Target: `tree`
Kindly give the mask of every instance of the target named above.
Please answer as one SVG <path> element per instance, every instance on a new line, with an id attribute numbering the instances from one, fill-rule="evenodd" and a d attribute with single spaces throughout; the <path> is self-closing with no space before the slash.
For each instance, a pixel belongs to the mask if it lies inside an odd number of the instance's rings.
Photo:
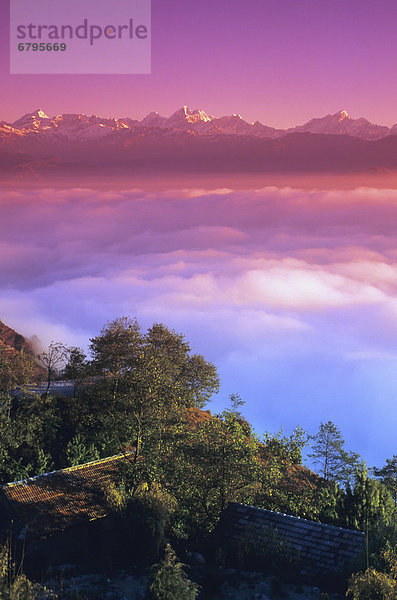
<path id="1" fill-rule="evenodd" d="M 212 529 L 216 523 L 222 510 L 232 501 L 248 502 L 252 496 L 252 488 L 257 485 L 259 474 L 258 447 L 259 443 L 256 437 L 246 430 L 245 424 L 229 409 L 216 416 L 208 415 L 202 420 L 189 427 L 187 424 L 181 427 L 179 438 L 174 438 L 172 452 L 173 460 L 169 461 L 165 455 L 163 464 L 164 478 L 170 491 L 178 500 L 179 512 L 188 530 L 199 528 Z"/>
<path id="2" fill-rule="evenodd" d="M 391 495 L 387 488 L 378 481 L 369 476 L 364 462 L 360 469 L 356 474 L 353 489 L 347 488 L 345 502 L 345 512 L 348 526 L 357 529 L 368 531 L 370 527 L 375 525 L 381 520 L 386 520 L 393 518 L 394 506 Z"/>
<path id="3" fill-rule="evenodd" d="M 302 464 L 302 451 L 307 443 L 310 436 L 299 426 L 297 426 L 289 437 L 282 434 L 282 428 L 277 434 L 273 434 L 266 432 L 264 435 L 264 446 L 271 454 L 287 460 L 294 464 Z"/>
<path id="4" fill-rule="evenodd" d="M 153 571 L 149 588 L 149 596 L 150 600 L 194 600 L 198 594 L 198 586 L 189 580 L 183 568 L 183 564 L 179 562 L 175 553 L 168 543 L 165 549 L 165 554 L 164 558 L 159 564 L 155 565 Z"/>
<path id="5" fill-rule="evenodd" d="M 53 380 L 54 375 L 60 371 L 64 365 L 69 355 L 69 350 L 63 343 L 52 341 L 49 345 L 47 350 L 43 351 L 38 355 L 38 359 L 47 371 L 47 388 L 45 394 L 47 398 L 50 389 L 52 378 Z"/>
<path id="6" fill-rule="evenodd" d="M 260 486 L 254 498 L 253 504 L 257 506 L 314 520 L 319 520 L 322 511 L 325 506 L 329 507 L 329 495 L 324 491 L 320 490 L 320 477 L 302 465 L 302 450 L 308 439 L 308 435 L 299 425 L 289 436 L 283 435 L 282 428 L 277 434 L 265 433 L 263 442 L 260 446 L 260 457 L 262 466 L 259 477 Z"/>
<path id="7" fill-rule="evenodd" d="M 139 458 L 144 445 L 153 446 L 177 415 L 192 406 L 200 406 L 218 390 L 219 380 L 215 366 L 208 362 L 200 355 L 192 355 L 189 344 L 184 340 L 184 336 L 173 331 L 161 324 L 154 324 L 145 334 L 141 333 L 138 322 L 127 317 L 123 317 L 107 324 L 102 330 L 100 335 L 91 340 L 91 347 L 93 362 L 102 378 L 90 391 L 90 396 L 96 404 L 96 413 L 100 422 L 91 422 L 91 430 L 95 436 L 100 432 L 108 438 L 112 438 L 112 446 L 116 451 L 134 442 L 135 450 L 135 462 Z M 101 444 L 106 442 L 102 439 Z"/>
<path id="8" fill-rule="evenodd" d="M 117 394 L 119 380 L 122 375 L 133 369 L 141 352 L 142 338 L 139 325 L 136 319 L 133 320 L 128 317 L 122 317 L 107 323 L 102 329 L 99 336 L 94 337 L 90 341 L 90 348 L 93 360 L 93 367 L 98 373 L 106 376 L 111 379 L 113 400 Z"/>
<path id="9" fill-rule="evenodd" d="M 23 350 L 19 351 L 7 346 L 0 344 L 0 391 L 7 392 L 18 386 L 26 384 L 32 381 L 37 374 L 37 366 L 34 359 L 31 355 L 24 353 Z"/>
<path id="10" fill-rule="evenodd" d="M 83 380 L 87 375 L 89 366 L 86 355 L 81 348 L 77 347 L 69 348 L 68 356 L 68 360 L 64 369 L 63 374 L 64 378 L 69 380 L 73 380 L 74 384 L 74 395 L 76 395 L 77 387 L 77 382 Z"/>
<path id="11" fill-rule="evenodd" d="M 59 430 L 60 422 L 55 400 L 51 398 L 44 399 L 30 394 L 27 396 L 22 395 L 15 403 L 9 397 L 0 395 L 0 482 L 5 483 L 21 479 L 52 470 L 53 464 L 52 457 L 54 445 L 57 441 L 57 434 Z"/>
<path id="12" fill-rule="evenodd" d="M 86 375 L 88 367 L 87 357 L 81 348 L 77 347 L 73 347 L 68 349 L 68 360 L 65 366 L 63 374 L 66 379 L 77 380 L 82 378 Z"/>
<path id="13" fill-rule="evenodd" d="M 381 469 L 373 468 L 373 472 L 376 478 L 378 478 L 392 494 L 394 502 L 397 506 L 397 455 L 393 455 L 392 459 L 386 459 L 386 463 Z"/>
<path id="14" fill-rule="evenodd" d="M 313 451 L 308 456 L 313 459 L 314 464 L 318 465 L 320 474 L 327 481 L 335 481 L 346 484 L 348 483 L 358 465 L 359 455 L 354 453 L 345 451 L 344 444 L 345 443 L 340 430 L 330 421 L 326 423 L 321 423 L 317 434 L 310 438 L 315 442 L 312 447 Z"/>
<path id="15" fill-rule="evenodd" d="M 366 536 L 366 559 L 367 569 L 370 565 L 370 555 L 379 551 L 378 541 L 379 535 L 378 536 L 379 529 L 382 529 L 395 523 L 395 509 L 392 497 L 389 491 L 378 481 L 369 477 L 365 462 L 356 474 L 355 483 L 352 491 L 348 485 L 344 500 L 345 525 L 349 528 L 358 529 L 365 532 Z M 386 541 L 383 539 L 382 544 Z"/>

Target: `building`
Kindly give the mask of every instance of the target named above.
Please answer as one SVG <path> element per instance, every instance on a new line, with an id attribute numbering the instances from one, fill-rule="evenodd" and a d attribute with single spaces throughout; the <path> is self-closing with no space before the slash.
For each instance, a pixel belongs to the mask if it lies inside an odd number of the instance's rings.
<path id="1" fill-rule="evenodd" d="M 109 487 L 115 484 L 120 469 L 135 453 L 131 451 L 126 453 L 33 477 L 25 480 L 9 483 L 0 487 L 0 499 L 1 511 L 0 528 L 4 537 L 10 534 L 13 540 L 24 547 L 27 562 L 32 561 L 46 567 L 63 562 L 77 562 L 95 555 L 106 554 L 105 548 L 111 549 L 111 539 L 116 538 L 112 520 L 112 513 L 107 498 Z"/>
<path id="2" fill-rule="evenodd" d="M 281 559 L 284 553 L 285 564 L 294 564 L 297 574 L 305 580 L 313 582 L 336 579 L 349 575 L 365 552 L 365 537 L 363 532 L 345 529 L 251 506 L 232 503 L 226 509 L 222 515 L 218 530 L 218 534 L 225 545 L 234 547 L 236 551 L 244 551 L 250 556 L 256 556 L 256 565 L 262 556 L 264 561 L 274 557 L 278 553 Z"/>

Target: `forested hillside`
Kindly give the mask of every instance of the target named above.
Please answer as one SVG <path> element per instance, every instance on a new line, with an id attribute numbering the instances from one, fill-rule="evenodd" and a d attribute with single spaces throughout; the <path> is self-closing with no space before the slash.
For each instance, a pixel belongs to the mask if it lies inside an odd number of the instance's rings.
<path id="1" fill-rule="evenodd" d="M 0 368 L 1 401 L 0 422 L 0 479 L 2 484 L 115 455 L 128 451 L 128 456 L 107 496 L 111 510 L 125 519 L 137 514 L 151 523 L 152 539 L 148 544 L 150 551 L 142 553 L 153 563 L 169 542 L 176 547 L 204 548 L 229 502 L 238 502 L 365 532 L 367 543 L 365 572 L 351 581 L 351 598 L 393 598 L 387 595 L 371 596 L 357 595 L 360 586 L 379 585 L 395 591 L 397 534 L 397 456 L 390 457 L 383 468 L 370 469 L 357 454 L 345 450 L 341 432 L 331 421 L 321 424 L 317 433 L 311 436 L 298 427 L 289 435 L 269 433 L 257 434 L 243 415 L 243 400 L 236 393 L 229 398 L 228 407 L 218 415 L 204 409 L 220 387 L 216 366 L 192 351 L 184 336 L 157 323 L 143 333 L 137 321 L 124 317 L 109 323 L 89 343 L 89 357 L 79 348 L 67 348 L 61 342 L 53 343 L 35 357 L 23 338 L 1 323 Z M 71 397 L 56 396 L 48 391 L 39 395 L 22 387 L 41 372 L 50 384 L 54 378 L 68 379 L 74 388 Z M 302 465 L 302 453 L 306 447 L 318 474 Z M 167 559 L 172 562 L 171 549 Z"/>

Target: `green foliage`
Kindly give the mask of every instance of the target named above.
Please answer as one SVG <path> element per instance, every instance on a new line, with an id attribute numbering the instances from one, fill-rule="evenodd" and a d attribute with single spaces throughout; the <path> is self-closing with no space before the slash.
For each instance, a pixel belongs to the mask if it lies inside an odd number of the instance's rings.
<path id="1" fill-rule="evenodd" d="M 214 365 L 205 361 L 201 355 L 190 355 L 190 348 L 182 335 L 170 330 L 162 324 L 154 324 L 145 334 L 141 334 L 138 322 L 124 317 L 107 324 L 102 330 L 101 334 L 91 340 L 91 349 L 93 356 L 93 364 L 104 377 L 90 391 L 91 410 L 90 440 L 104 432 L 108 438 L 112 438 L 112 446 L 115 452 L 133 442 L 136 449 L 136 461 L 144 448 L 151 448 L 163 433 L 178 412 L 189 407 L 200 406 L 218 390 L 219 380 Z M 92 415 L 96 415 L 97 421 L 92 421 Z M 95 445 L 103 444 L 103 439 Z"/>
<path id="2" fill-rule="evenodd" d="M 190 355 L 190 347 L 182 335 L 170 330 L 162 324 L 155 324 L 143 335 L 137 321 L 124 317 L 107 324 L 102 330 L 101 335 L 91 340 L 91 349 L 93 356 L 93 365 L 102 373 L 110 375 L 113 381 L 114 394 L 118 393 L 117 388 L 122 379 L 124 386 L 120 391 L 122 395 L 126 390 L 151 397 L 157 392 L 157 402 L 161 401 L 160 392 L 166 396 L 168 402 L 186 406 L 202 406 L 218 390 L 219 382 L 215 367 L 200 355 Z"/>
<path id="3" fill-rule="evenodd" d="M 165 541 L 166 534 L 172 515 L 176 508 L 177 503 L 174 497 L 159 485 L 153 484 L 150 486 L 143 486 L 136 495 L 132 510 L 135 510 L 135 505 L 140 507 L 152 536 L 154 542 L 156 555 Z"/>
<path id="4" fill-rule="evenodd" d="M 346 526 L 368 532 L 381 521 L 387 523 L 394 519 L 395 515 L 394 504 L 390 492 L 379 482 L 369 477 L 364 463 L 361 470 L 357 472 L 353 489 L 347 488 L 344 504 L 346 519 Z"/>
<path id="5" fill-rule="evenodd" d="M 276 434 L 271 434 L 267 432 L 264 435 L 264 446 L 270 451 L 272 455 L 276 455 L 293 463 L 294 464 L 302 464 L 302 451 L 306 444 L 309 438 L 308 434 L 300 427 L 298 425 L 289 437 L 283 435 L 282 430 L 281 430 Z"/>
<path id="6" fill-rule="evenodd" d="M 350 580 L 347 593 L 347 597 L 353 600 L 395 600 L 397 593 L 397 581 L 390 575 L 379 572 L 372 568 L 369 568 L 363 573 L 354 574 Z"/>
<path id="7" fill-rule="evenodd" d="M 393 497 L 394 502 L 397 506 L 397 455 L 393 455 L 392 459 L 386 459 L 386 463 L 381 469 L 375 468 L 373 470 L 375 477 L 379 479 L 384 486 L 390 491 Z"/>
<path id="8" fill-rule="evenodd" d="M 172 474 L 168 468 L 167 480 L 173 493 L 178 500 L 179 508 L 193 527 L 213 528 L 221 512 L 229 502 L 236 501 L 248 502 L 251 496 L 251 489 L 255 484 L 259 473 L 258 450 L 258 441 L 254 436 L 247 434 L 244 422 L 231 411 L 225 411 L 221 414 L 213 417 L 209 416 L 193 428 L 184 427 L 182 434 L 175 444 L 173 450 L 175 457 Z"/>
<path id="9" fill-rule="evenodd" d="M 55 401 L 51 398 L 43 399 L 36 397 L 21 397 L 18 401 L 13 403 L 10 397 L 2 395 L 0 399 L 0 480 L 4 483 L 21 479 L 53 469 L 52 446 L 56 441 L 56 437 L 60 424 L 59 417 Z"/>
<path id="10" fill-rule="evenodd" d="M 33 357 L 21 351 L 17 351 L 0 344 L 0 392 L 8 392 L 16 387 L 29 383 L 36 377 L 37 367 Z"/>
<path id="11" fill-rule="evenodd" d="M 397 512 L 395 511 L 392 513 L 387 515 L 385 519 L 380 519 L 375 522 L 370 529 L 369 542 L 369 552 L 371 565 L 380 570 L 384 570 L 384 561 L 382 553 L 382 548 L 392 548 L 397 549 Z"/>
<path id="12" fill-rule="evenodd" d="M 166 545 L 164 558 L 160 563 L 154 566 L 149 589 L 149 594 L 148 598 L 151 600 L 194 600 L 198 594 L 198 586 L 189 580 L 184 570 L 184 565 L 179 562 L 175 553 L 169 544 Z"/>
<path id="13" fill-rule="evenodd" d="M 131 368 L 141 351 L 142 338 L 139 325 L 136 319 L 133 320 L 127 317 L 122 317 L 106 324 L 102 329 L 100 335 L 91 339 L 91 344 L 90 348 L 93 359 L 93 365 L 98 372 L 107 373 L 116 377 L 125 369 Z"/>
<path id="14" fill-rule="evenodd" d="M 86 355 L 81 348 L 77 347 L 69 348 L 68 355 L 68 359 L 66 364 L 62 375 L 65 379 L 69 380 L 73 380 L 75 385 L 75 394 L 76 394 L 79 382 L 83 381 L 85 377 L 89 374 L 89 363 Z"/>
<path id="15" fill-rule="evenodd" d="M 397 456 L 387 460 L 383 468 L 373 470 L 377 479 L 370 479 L 364 465 L 359 468 L 358 455 L 346 452 L 341 432 L 332 422 L 321 424 L 310 455 L 319 468 L 322 478 L 302 466 L 302 451 L 309 437 L 299 426 L 290 436 L 267 434 L 260 442 L 240 410 L 244 403 L 238 394 L 230 395 L 231 407 L 215 416 L 199 410 L 219 388 L 219 380 L 215 367 L 201 356 L 193 354 L 183 335 L 157 323 L 143 333 L 137 321 L 124 317 L 105 324 L 99 335 L 91 339 L 92 362 L 78 347 L 68 351 L 61 343 L 52 343 L 41 359 L 48 372 L 48 382 L 67 360 L 64 375 L 75 380 L 85 380 L 73 398 L 41 398 L 28 395 L 13 400 L 5 391 L 28 378 L 30 362 L 17 353 L 5 354 L 0 347 L 0 460 L 0 482 L 5 483 L 68 466 L 74 466 L 127 450 L 132 451 L 120 470 L 117 481 L 106 492 L 107 501 L 125 530 L 140 526 L 143 540 L 150 539 L 149 564 L 155 561 L 170 532 L 176 537 L 198 541 L 215 527 L 222 510 L 231 502 L 241 502 L 342 526 L 364 530 L 368 535 L 368 556 L 377 572 L 391 576 L 377 552 L 385 539 L 397 544 L 396 480 Z M 164 572 L 182 572 L 171 549 L 162 564 Z M 267 559 L 273 566 L 288 554 L 286 548 L 273 544 L 272 556 Z M 371 574 L 367 576 L 383 581 L 384 577 Z"/>
<path id="16" fill-rule="evenodd" d="M 132 539 L 140 538 L 145 540 L 144 547 L 140 549 L 137 559 L 139 563 L 150 564 L 158 559 L 160 548 L 164 546 L 170 527 L 171 518 L 177 507 L 177 500 L 166 486 L 162 486 L 156 471 L 151 469 L 150 461 L 140 461 L 136 462 L 126 457 L 119 468 L 118 477 L 114 484 L 107 487 L 106 492 L 107 503 L 111 511 L 118 516 L 122 523 L 124 532 L 130 531 Z"/>
<path id="17" fill-rule="evenodd" d="M 45 451 L 42 447 L 37 447 L 37 463 L 36 474 L 39 475 L 47 473 L 54 469 L 54 464 L 52 460 L 51 455 Z"/>
<path id="18" fill-rule="evenodd" d="M 298 426 L 289 437 L 282 434 L 282 430 L 276 434 L 265 433 L 263 444 L 260 444 L 258 449 L 260 468 L 255 492 L 252 496 L 251 503 L 257 506 L 311 519 L 318 520 L 323 507 L 329 500 L 322 497 L 321 488 L 321 479 L 314 473 L 300 464 L 301 460 L 302 450 L 309 436 Z"/>
<path id="19" fill-rule="evenodd" d="M 317 504 L 319 507 L 318 519 L 322 522 L 338 526 L 346 526 L 345 511 L 345 503 L 346 493 L 340 488 L 336 482 L 332 481 L 325 482 L 324 480 L 320 482 L 317 491 Z"/>
<path id="20" fill-rule="evenodd" d="M 172 515 L 176 509 L 177 501 L 168 490 L 156 482 L 144 483 L 139 483 L 136 475 L 137 465 L 126 460 L 119 474 L 119 481 L 106 490 L 107 502 L 112 511 L 121 514 L 124 519 L 130 522 L 139 521 L 140 527 L 144 525 L 149 533 L 154 546 L 154 553 L 157 557 L 161 546 L 163 546 Z"/>
<path id="21" fill-rule="evenodd" d="M 389 543 L 387 543 L 381 552 L 381 559 L 383 563 L 384 569 L 394 580 L 397 585 L 397 544 L 393 546 Z"/>
<path id="22" fill-rule="evenodd" d="M 56 600 L 57 596 L 49 590 L 29 580 L 21 569 L 17 569 L 11 555 L 10 545 L 8 541 L 0 550 L 0 600 Z"/>
<path id="23" fill-rule="evenodd" d="M 98 460 L 100 457 L 98 450 L 92 442 L 88 442 L 81 434 L 77 434 L 73 439 L 68 442 L 66 449 L 66 454 L 69 466 L 75 466 L 87 463 L 93 461 Z"/>
<path id="24" fill-rule="evenodd" d="M 88 364 L 85 355 L 79 348 L 67 349 L 63 344 L 52 342 L 47 350 L 40 354 L 39 359 L 48 371 L 48 385 L 68 358 L 64 374 L 77 380 L 89 372 L 95 375 L 94 384 L 81 386 L 76 397 L 67 402 L 46 396 L 44 400 L 29 396 L 20 398 L 17 402 L 4 395 L 0 400 L 0 476 L 3 482 L 38 474 L 52 469 L 81 463 L 114 454 L 134 445 L 136 463 L 144 449 L 147 456 L 154 457 L 145 465 L 146 473 L 142 467 L 138 482 L 154 480 L 153 470 L 158 470 L 156 457 L 166 435 L 169 439 L 172 428 L 188 407 L 201 406 L 218 389 L 219 381 L 215 367 L 201 356 L 192 354 L 184 336 L 156 323 L 143 335 L 136 320 L 123 317 L 105 325 L 100 334 L 91 340 L 92 364 Z M 9 373 L 16 371 L 13 361 L 16 354 L 12 353 L 6 368 L 2 362 L 3 374 L 7 371 L 8 382 L 5 388 L 23 380 L 10 379 Z"/>

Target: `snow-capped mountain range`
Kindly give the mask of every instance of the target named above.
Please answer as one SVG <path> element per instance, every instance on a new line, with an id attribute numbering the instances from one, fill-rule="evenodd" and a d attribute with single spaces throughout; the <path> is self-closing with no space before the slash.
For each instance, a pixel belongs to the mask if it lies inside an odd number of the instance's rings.
<path id="1" fill-rule="evenodd" d="M 345 173 L 397 173 L 397 124 L 390 128 L 372 123 L 363 118 L 354 119 L 345 111 L 319 118 L 315 118 L 302 125 L 284 130 L 266 126 L 258 121 L 249 123 L 237 114 L 217 118 L 201 110 L 192 110 L 185 105 L 169 117 L 164 117 L 153 111 L 141 120 L 128 117 L 115 119 L 83 114 L 64 114 L 50 117 L 41 109 L 25 115 L 13 123 L 0 122 L 0 178 L 18 176 L 72 176 L 80 174 L 88 177 L 125 175 L 134 177 L 138 173 L 166 174 L 191 173 Z"/>
<path id="2" fill-rule="evenodd" d="M 66 140 L 91 141 L 122 132 L 143 135 L 149 132 L 153 135 L 156 131 L 162 135 L 168 132 L 185 132 L 192 135 L 233 135 L 272 139 L 279 139 L 292 133 L 303 133 L 337 135 L 345 135 L 366 140 L 377 140 L 392 135 L 397 135 L 397 124 L 391 127 L 374 124 L 363 118 L 354 119 L 345 110 L 320 118 L 315 118 L 302 125 L 284 130 L 266 126 L 259 122 L 247 122 L 238 114 L 218 118 L 208 114 L 201 110 L 192 110 L 185 105 L 169 117 L 164 117 L 153 111 L 140 121 L 129 117 L 118 119 L 81 114 L 64 114 L 50 117 L 41 109 L 24 115 L 14 123 L 0 122 L 0 142 L 16 140 L 26 136 L 56 141 Z"/>

